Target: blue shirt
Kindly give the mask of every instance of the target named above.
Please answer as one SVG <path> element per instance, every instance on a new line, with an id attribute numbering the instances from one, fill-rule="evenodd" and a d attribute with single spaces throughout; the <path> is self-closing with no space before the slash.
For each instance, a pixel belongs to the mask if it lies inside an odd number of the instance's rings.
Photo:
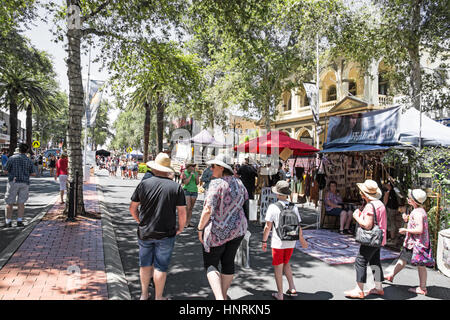
<path id="1" fill-rule="evenodd" d="M 202 175 L 201 180 L 201 181 L 205 183 L 204 186 L 205 189 L 207 190 L 212 179 L 212 171 L 210 167 L 206 168 Z"/>
<path id="2" fill-rule="evenodd" d="M 8 160 L 8 156 L 5 154 L 3 154 L 2 157 L 2 166 L 4 167 L 6 164 Z"/>
<path id="3" fill-rule="evenodd" d="M 154 176 L 151 171 L 147 171 L 141 181 L 141 182 L 145 180 Z"/>
<path id="4" fill-rule="evenodd" d="M 32 161 L 24 154 L 17 154 L 9 158 L 6 164 L 4 169 L 8 172 L 8 182 L 14 181 L 18 183 L 23 183 L 30 184 L 30 179 L 29 181 L 30 174 L 34 172 L 34 167 Z"/>

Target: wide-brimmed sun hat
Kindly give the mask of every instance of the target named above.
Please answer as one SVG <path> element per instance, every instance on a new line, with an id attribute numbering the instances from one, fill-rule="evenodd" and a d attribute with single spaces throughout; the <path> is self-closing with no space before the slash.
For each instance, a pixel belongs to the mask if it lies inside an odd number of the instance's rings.
<path id="1" fill-rule="evenodd" d="M 370 199 L 368 200 L 378 200 L 382 197 L 382 193 L 377 183 L 373 180 L 367 180 L 363 183 L 357 183 L 358 188 Z"/>
<path id="2" fill-rule="evenodd" d="M 156 157 L 154 161 L 150 161 L 146 163 L 148 167 L 157 171 L 166 172 L 175 172 L 175 171 L 171 166 L 171 160 L 169 156 L 165 153 L 159 153 Z"/>
<path id="3" fill-rule="evenodd" d="M 214 159 L 207 162 L 208 165 L 212 165 L 213 164 L 221 166 L 233 172 L 233 170 L 230 164 L 232 162 L 231 158 L 224 154 L 218 154 Z"/>
<path id="4" fill-rule="evenodd" d="M 426 192 L 421 189 L 415 189 L 411 190 L 408 190 L 408 197 L 418 204 L 421 205 L 426 201 L 427 197 L 427 196 Z"/>
<path id="5" fill-rule="evenodd" d="M 288 182 L 284 180 L 280 180 L 282 181 L 278 181 L 274 187 L 272 187 L 272 192 L 276 194 L 284 196 L 288 196 L 292 194 L 291 193 L 290 186 Z"/>

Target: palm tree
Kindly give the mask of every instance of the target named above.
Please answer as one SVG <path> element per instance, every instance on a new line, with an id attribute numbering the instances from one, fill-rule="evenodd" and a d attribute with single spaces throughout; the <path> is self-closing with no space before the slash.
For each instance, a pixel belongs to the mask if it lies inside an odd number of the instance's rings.
<path id="1" fill-rule="evenodd" d="M 55 110 L 55 106 L 50 103 L 48 97 L 52 95 L 45 87 L 42 83 L 29 77 L 28 75 L 20 74 L 1 68 L 0 73 L 2 76 L 2 82 L 0 82 L 0 97 L 3 103 L 10 111 L 10 139 L 9 154 L 12 155 L 17 147 L 17 136 L 18 130 L 17 126 L 18 122 L 18 112 L 19 108 L 27 108 L 27 142 L 31 148 L 31 134 L 32 130 L 31 121 L 31 117 L 33 108 L 43 108 L 47 110 Z"/>
<path id="2" fill-rule="evenodd" d="M 33 99 L 31 96 L 22 94 L 20 96 L 19 110 L 26 110 L 26 141 L 27 145 L 31 148 L 32 140 L 32 132 L 33 126 L 32 124 L 33 112 L 40 111 L 46 114 L 54 114 L 59 110 L 59 106 L 55 102 L 55 92 L 49 89 L 47 85 L 38 81 L 33 80 L 29 80 L 32 87 L 39 99 Z"/>
<path id="3" fill-rule="evenodd" d="M 153 106 L 152 102 L 155 97 L 155 93 L 157 85 L 152 83 L 146 82 L 140 86 L 130 95 L 130 99 L 128 104 L 129 110 L 141 109 L 143 108 L 145 112 L 144 129 L 144 157 L 143 161 L 146 162 L 148 161 L 149 147 L 150 132 L 151 122 L 151 110 Z"/>

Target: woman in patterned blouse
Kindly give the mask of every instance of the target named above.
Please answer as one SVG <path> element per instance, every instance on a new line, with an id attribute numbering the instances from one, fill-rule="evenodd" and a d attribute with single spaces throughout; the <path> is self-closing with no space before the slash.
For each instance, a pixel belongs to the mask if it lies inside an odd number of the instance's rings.
<path id="1" fill-rule="evenodd" d="M 216 299 L 221 300 L 227 299 L 227 292 L 230 286 L 234 276 L 234 261 L 237 250 L 247 230 L 248 225 L 245 216 L 243 208 L 244 203 L 248 198 L 248 194 L 246 189 L 240 179 L 234 177 L 232 168 L 229 164 L 232 160 L 225 155 L 219 155 L 213 160 L 208 162 L 212 167 L 214 180 L 211 181 L 204 203 L 204 206 L 198 227 L 198 233 L 199 239 L 203 246 L 203 250 L 204 266 L 207 273 L 207 277 Z M 219 261 L 221 264 L 221 272 L 218 271 Z"/>

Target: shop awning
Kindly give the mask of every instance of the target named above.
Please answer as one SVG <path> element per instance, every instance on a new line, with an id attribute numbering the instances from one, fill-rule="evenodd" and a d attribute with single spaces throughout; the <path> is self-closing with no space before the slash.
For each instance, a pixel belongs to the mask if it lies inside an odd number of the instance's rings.
<path id="1" fill-rule="evenodd" d="M 393 147 L 391 146 L 374 145 L 358 144 L 353 144 L 351 145 L 346 145 L 338 146 L 327 148 L 319 152 L 319 153 L 344 152 L 357 152 L 370 151 L 385 150 Z"/>
<path id="2" fill-rule="evenodd" d="M 263 136 L 255 138 L 244 143 L 240 145 L 234 147 L 234 150 L 247 153 L 264 154 L 271 155 L 269 154 L 275 153 L 280 154 L 286 147 L 292 150 L 294 156 L 306 156 L 311 155 L 315 153 L 319 150 L 307 144 L 291 138 L 285 133 L 281 131 L 272 131 L 267 134 Z"/>

